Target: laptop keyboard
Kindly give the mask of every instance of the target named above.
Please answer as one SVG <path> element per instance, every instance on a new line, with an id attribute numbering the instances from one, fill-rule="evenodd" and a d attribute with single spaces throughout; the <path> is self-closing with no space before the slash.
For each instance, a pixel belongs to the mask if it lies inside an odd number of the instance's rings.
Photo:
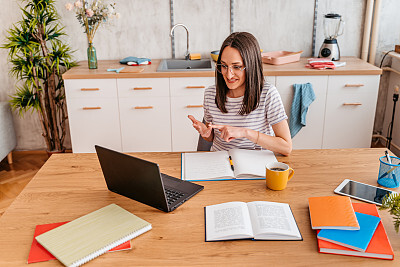
<path id="1" fill-rule="evenodd" d="M 177 191 L 170 189 L 165 188 L 165 192 L 167 199 L 168 205 L 170 205 L 177 200 L 183 196 L 184 196 L 184 194 L 178 191 Z"/>

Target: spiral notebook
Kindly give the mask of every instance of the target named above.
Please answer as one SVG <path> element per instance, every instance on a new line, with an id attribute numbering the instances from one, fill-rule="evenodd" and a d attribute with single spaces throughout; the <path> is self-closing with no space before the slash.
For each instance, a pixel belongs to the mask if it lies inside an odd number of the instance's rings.
<path id="1" fill-rule="evenodd" d="M 88 214 L 36 237 L 36 240 L 52 254 L 62 263 L 66 266 L 79 266 L 101 255 L 111 249 L 148 231 L 152 228 L 151 224 L 129 212 L 115 204 L 111 204 L 105 207 Z"/>

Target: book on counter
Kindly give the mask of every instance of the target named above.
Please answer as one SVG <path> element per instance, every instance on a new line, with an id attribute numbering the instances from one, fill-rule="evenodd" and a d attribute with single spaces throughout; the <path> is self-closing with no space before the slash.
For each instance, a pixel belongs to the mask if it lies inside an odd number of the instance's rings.
<path id="1" fill-rule="evenodd" d="M 330 229 L 353 230 L 359 230 L 360 227 L 355 214 L 351 201 L 350 197 L 344 196 L 324 196 L 320 197 L 312 197 L 308 198 L 309 204 L 309 209 L 312 229 Z"/>
<path id="2" fill-rule="evenodd" d="M 40 244 L 63 264 L 67 266 L 79 266 L 101 255 L 109 250 L 142 234 L 148 231 L 152 228 L 151 224 L 129 212 L 115 204 L 111 204 L 107 206 L 90 213 L 47 232 L 37 236 L 36 239 Z"/>
<path id="3" fill-rule="evenodd" d="M 35 237 L 58 227 L 69 222 L 68 220 L 67 222 L 63 222 L 47 224 L 37 225 L 35 229 L 34 235 L 30 251 L 28 257 L 28 264 L 31 263 L 42 262 L 56 259 L 56 258 L 42 246 L 38 243 Z M 128 241 L 108 251 L 109 252 L 119 251 L 132 249 L 131 243 L 132 242 Z"/>
<path id="4" fill-rule="evenodd" d="M 372 238 L 365 252 L 350 249 L 350 248 L 338 245 L 324 240 L 318 239 L 319 252 L 322 253 L 334 254 L 354 256 L 376 258 L 381 259 L 394 260 L 394 253 L 387 235 L 383 225 L 382 221 L 380 221 Z M 357 212 L 374 216 L 379 217 L 379 214 L 375 204 L 363 203 L 353 203 L 354 210 Z"/>
<path id="5" fill-rule="evenodd" d="M 303 240 L 289 204 L 263 201 L 256 201 L 252 202 L 230 202 L 208 206 L 205 207 L 205 237 L 206 241 L 218 241 L 243 239 L 264 240 Z"/>
<path id="6" fill-rule="evenodd" d="M 376 229 L 381 219 L 378 217 L 366 214 L 355 212 L 358 221 L 360 226 L 360 230 L 355 230 L 351 231 L 347 230 L 323 229 L 318 233 L 317 238 L 320 239 L 343 246 L 348 247 L 354 250 L 365 252 Z"/>
<path id="7" fill-rule="evenodd" d="M 205 152 L 197 153 L 182 153 L 181 156 L 182 173 L 181 174 L 182 180 L 199 181 L 216 180 L 249 179 L 265 179 L 266 170 L 265 167 L 268 162 L 278 162 L 273 152 L 268 150 L 256 150 L 232 149 L 228 151 Z M 229 162 L 231 157 L 233 165 Z"/>

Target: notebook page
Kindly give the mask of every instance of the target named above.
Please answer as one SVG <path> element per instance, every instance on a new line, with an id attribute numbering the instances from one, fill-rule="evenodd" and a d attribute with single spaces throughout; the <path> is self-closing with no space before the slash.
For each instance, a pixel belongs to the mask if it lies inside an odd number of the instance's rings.
<path id="1" fill-rule="evenodd" d="M 228 178 L 233 178 L 233 172 L 230 167 L 229 158 L 227 151 L 219 151 L 215 152 L 189 153 L 184 153 L 183 157 L 184 163 L 183 165 L 185 169 L 184 172 L 184 180 L 208 180 Z"/>

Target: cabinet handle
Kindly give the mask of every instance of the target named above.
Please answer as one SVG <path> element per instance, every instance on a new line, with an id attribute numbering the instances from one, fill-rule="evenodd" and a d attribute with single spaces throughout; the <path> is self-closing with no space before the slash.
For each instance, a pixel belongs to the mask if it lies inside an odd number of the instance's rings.
<path id="1" fill-rule="evenodd" d="M 150 90 L 153 88 L 151 87 L 134 87 L 133 90 Z"/>
<path id="2" fill-rule="evenodd" d="M 200 89 L 205 88 L 205 86 L 186 86 L 187 89 Z"/>
<path id="3" fill-rule="evenodd" d="M 83 107 L 83 110 L 92 110 L 101 109 L 101 107 Z"/>
<path id="4" fill-rule="evenodd" d="M 188 105 L 185 107 L 190 108 L 201 108 L 205 106 L 201 105 Z"/>
<path id="5" fill-rule="evenodd" d="M 153 109 L 153 106 L 135 106 L 134 109 Z"/>
<path id="6" fill-rule="evenodd" d="M 364 86 L 364 84 L 345 84 L 345 87 L 360 87 Z"/>
<path id="7" fill-rule="evenodd" d="M 81 91 L 98 91 L 101 89 L 97 88 L 81 88 Z"/>
<path id="8" fill-rule="evenodd" d="M 356 102 L 354 103 L 343 103 L 344 106 L 360 106 L 363 104 L 361 103 Z"/>

